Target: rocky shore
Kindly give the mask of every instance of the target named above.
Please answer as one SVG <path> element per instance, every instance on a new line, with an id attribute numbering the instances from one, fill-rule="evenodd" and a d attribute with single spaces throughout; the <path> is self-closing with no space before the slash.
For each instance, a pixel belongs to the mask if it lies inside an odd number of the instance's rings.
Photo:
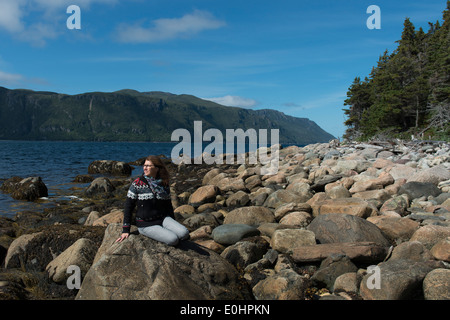
<path id="1" fill-rule="evenodd" d="M 177 220 L 190 230 L 190 239 L 173 248 L 139 235 L 136 231 L 123 243 L 114 243 L 121 231 L 125 196 L 133 177 L 139 175 L 143 158 L 129 164 L 113 160 L 93 162 L 75 181 L 89 183 L 88 188 L 78 191 L 84 201 L 70 202 L 38 212 L 22 212 L 11 219 L 0 217 L 0 299 L 135 299 L 324 300 L 398 300 L 403 299 L 450 300 L 450 147 L 448 143 L 430 142 L 401 142 L 341 143 L 332 142 L 301 147 L 292 146 L 279 150 L 279 166 L 276 175 L 262 175 L 260 164 L 174 164 L 168 159 L 164 159 L 171 174 L 172 200 Z M 32 201 L 46 193 L 41 179 L 12 177 L 1 185 L 2 191 Z"/>

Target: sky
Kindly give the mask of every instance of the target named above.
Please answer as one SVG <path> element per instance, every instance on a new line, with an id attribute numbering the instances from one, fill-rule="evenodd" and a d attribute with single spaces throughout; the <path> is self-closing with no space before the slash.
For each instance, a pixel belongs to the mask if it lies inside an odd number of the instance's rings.
<path id="1" fill-rule="evenodd" d="M 442 21 L 442 13 L 446 7 L 446 0 L 277 0 L 193 0 L 0 0 L 0 86 L 12 89 L 22 88 L 31 90 L 75 94 L 98 91 L 111 92 L 123 89 L 132 89 L 143 92 L 160 91 L 178 94 L 189 94 L 225 105 L 254 109 L 274 109 L 291 116 L 310 119 L 337 138 L 345 133 L 344 101 L 349 87 L 356 77 L 366 78 L 385 50 L 393 53 L 402 34 L 404 19 L 409 17 L 416 28 L 429 29 L 428 22 Z M 379 11 L 372 11 L 371 5 L 376 5 Z"/>

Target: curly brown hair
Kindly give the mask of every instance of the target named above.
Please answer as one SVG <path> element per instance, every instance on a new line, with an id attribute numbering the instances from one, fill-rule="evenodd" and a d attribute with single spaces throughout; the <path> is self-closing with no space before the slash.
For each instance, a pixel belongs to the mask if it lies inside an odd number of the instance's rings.
<path id="1" fill-rule="evenodd" d="M 166 167 L 162 161 L 158 156 L 153 155 L 149 155 L 145 160 L 146 161 L 151 161 L 155 167 L 156 166 L 159 169 L 156 176 L 157 179 L 161 179 L 164 185 L 168 186 L 170 181 L 170 176 L 168 171 Z"/>

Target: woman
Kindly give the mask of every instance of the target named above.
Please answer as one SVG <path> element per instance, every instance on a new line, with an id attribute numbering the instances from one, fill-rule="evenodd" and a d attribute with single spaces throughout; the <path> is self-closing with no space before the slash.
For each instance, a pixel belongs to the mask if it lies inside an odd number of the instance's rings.
<path id="1" fill-rule="evenodd" d="M 145 161 L 143 168 L 144 174 L 140 177 L 134 180 L 128 191 L 126 201 L 124 212 L 123 231 L 121 235 L 115 242 L 121 242 L 129 237 L 130 232 L 132 212 L 137 205 L 136 219 L 136 223 L 139 233 L 158 241 L 174 246 L 181 240 L 186 240 L 189 236 L 189 232 L 186 227 L 175 221 L 173 208 L 171 202 L 169 183 L 169 174 L 165 166 L 157 156 L 148 156 Z"/>

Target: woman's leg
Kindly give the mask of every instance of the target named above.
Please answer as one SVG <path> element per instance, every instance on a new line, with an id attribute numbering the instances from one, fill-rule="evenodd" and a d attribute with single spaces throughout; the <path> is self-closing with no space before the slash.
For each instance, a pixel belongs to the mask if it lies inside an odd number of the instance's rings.
<path id="1" fill-rule="evenodd" d="M 153 225 L 155 226 L 151 226 L 142 228 L 138 228 L 139 233 L 140 233 L 154 240 L 165 243 L 171 246 L 176 246 L 174 245 L 178 244 L 179 239 L 175 233 L 170 230 L 158 225 Z"/>
<path id="2" fill-rule="evenodd" d="M 166 217 L 163 221 L 162 226 L 176 234 L 177 237 L 181 240 L 185 240 L 189 238 L 189 231 L 186 227 L 170 217 Z"/>

